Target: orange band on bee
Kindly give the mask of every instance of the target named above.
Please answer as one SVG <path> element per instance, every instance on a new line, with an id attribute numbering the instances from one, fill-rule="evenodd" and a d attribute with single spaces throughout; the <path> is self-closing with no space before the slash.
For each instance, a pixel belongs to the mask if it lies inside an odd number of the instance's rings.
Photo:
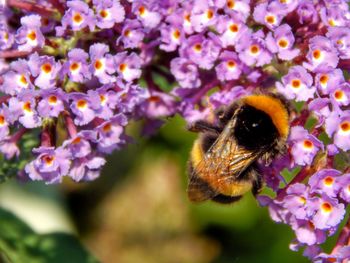
<path id="1" fill-rule="evenodd" d="M 289 120 L 287 108 L 285 107 L 279 99 L 268 95 L 253 95 L 242 98 L 242 101 L 247 104 L 254 107 L 259 110 L 263 111 L 271 117 L 273 123 L 276 127 L 279 133 L 283 138 L 287 138 L 289 133 Z"/>

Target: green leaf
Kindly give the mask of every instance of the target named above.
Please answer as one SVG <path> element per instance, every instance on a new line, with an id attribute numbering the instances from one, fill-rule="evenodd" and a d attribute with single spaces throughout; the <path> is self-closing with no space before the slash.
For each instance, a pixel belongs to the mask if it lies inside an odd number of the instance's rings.
<path id="1" fill-rule="evenodd" d="M 0 208 L 0 262 L 21 263 L 25 262 L 36 263 L 44 263 L 48 262 L 53 263 L 93 263 L 98 262 L 95 258 L 86 251 L 75 237 L 69 234 L 63 233 L 53 233 L 41 235 L 34 232 L 32 229 L 10 212 Z"/>

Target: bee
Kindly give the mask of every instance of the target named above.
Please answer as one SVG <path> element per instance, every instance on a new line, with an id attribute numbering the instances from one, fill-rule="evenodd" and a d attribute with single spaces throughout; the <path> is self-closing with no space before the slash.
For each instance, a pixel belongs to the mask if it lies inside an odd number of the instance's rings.
<path id="1" fill-rule="evenodd" d="M 258 168 L 257 161 L 263 159 L 267 165 L 277 156 L 284 154 L 287 148 L 286 143 L 290 129 L 289 120 L 290 113 L 289 106 L 284 98 L 278 95 L 270 94 L 255 94 L 244 97 L 230 105 L 219 110 L 215 113 L 216 121 L 212 123 L 207 121 L 201 120 L 195 122 L 187 127 L 191 131 L 200 133 L 194 144 L 190 155 L 189 170 L 188 196 L 191 201 L 198 202 L 210 199 L 220 203 L 231 203 L 240 199 L 245 192 L 252 191 L 255 197 L 262 189 L 263 180 Z"/>

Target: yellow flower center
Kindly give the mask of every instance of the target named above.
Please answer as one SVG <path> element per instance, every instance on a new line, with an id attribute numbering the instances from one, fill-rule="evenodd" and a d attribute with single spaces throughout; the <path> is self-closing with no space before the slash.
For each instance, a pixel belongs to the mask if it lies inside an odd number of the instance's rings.
<path id="1" fill-rule="evenodd" d="M 293 79 L 291 83 L 293 88 L 300 88 L 301 84 L 301 81 L 298 79 L 294 79 L 294 81 Z"/>

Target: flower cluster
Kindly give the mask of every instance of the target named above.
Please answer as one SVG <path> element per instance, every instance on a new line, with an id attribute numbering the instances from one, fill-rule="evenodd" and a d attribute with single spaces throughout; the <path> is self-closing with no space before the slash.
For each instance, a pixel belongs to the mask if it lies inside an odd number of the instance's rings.
<path id="1" fill-rule="evenodd" d="M 130 142 L 125 129 L 133 120 L 145 119 L 144 133 L 150 134 L 163 123 L 164 119 L 177 113 L 190 122 L 209 116 L 214 109 L 230 103 L 241 96 L 259 91 L 274 89 L 297 106 L 292 116 L 288 153 L 267 167 L 262 167 L 267 184 L 275 193 L 275 197 L 260 195 L 260 204 L 268 206 L 273 220 L 289 224 L 296 234 L 296 239 L 291 245 L 292 250 L 305 247 L 304 254 L 316 262 L 332 261 L 337 263 L 350 258 L 349 235 L 350 222 L 345 225 L 333 250 L 324 253 L 320 246 L 329 236 L 334 235 L 345 216 L 345 210 L 350 198 L 350 171 L 346 163 L 349 158 L 350 142 L 350 85 L 348 81 L 350 66 L 350 15 L 348 3 L 344 0 L 304 1 L 272 0 L 268 1 L 232 0 L 162 0 L 112 0 L 26 1 L 8 0 L 6 5 L 0 7 L 0 129 L 0 151 L 9 161 L 21 157 L 20 142 L 26 139 L 25 134 L 40 134 L 37 147 L 32 150 L 33 157 L 24 167 L 24 174 L 32 180 L 43 180 L 49 183 L 59 183 L 65 175 L 76 181 L 92 180 L 99 176 L 106 155 Z M 286 168 L 294 173 L 294 178 L 288 183 L 283 176 Z M 165 80 L 168 87 L 157 84 L 159 79 Z"/>

